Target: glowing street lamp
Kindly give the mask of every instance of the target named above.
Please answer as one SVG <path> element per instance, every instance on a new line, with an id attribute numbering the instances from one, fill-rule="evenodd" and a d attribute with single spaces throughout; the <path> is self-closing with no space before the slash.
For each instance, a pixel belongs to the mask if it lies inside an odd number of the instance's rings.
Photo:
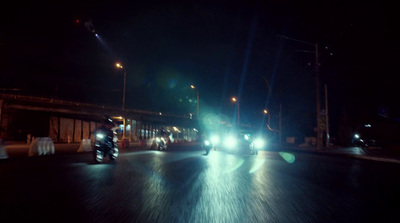
<path id="1" fill-rule="evenodd" d="M 237 116 L 238 122 L 238 126 L 240 123 L 240 108 L 238 99 L 237 99 L 234 97 L 232 97 L 232 101 L 236 103 L 237 103 L 238 111 L 238 118 Z"/>
<path id="2" fill-rule="evenodd" d="M 123 91 L 122 106 L 122 110 L 124 111 L 125 104 L 125 100 L 126 84 L 126 69 L 124 69 L 124 78 Z M 120 63 L 116 63 L 116 67 L 120 69 L 123 69 L 123 67 Z"/>
<path id="3" fill-rule="evenodd" d="M 199 91 L 197 90 L 197 119 L 199 116 Z M 193 89 L 197 89 L 194 85 L 189 86 Z"/>
<path id="4" fill-rule="evenodd" d="M 264 109 L 263 112 L 265 115 L 268 115 L 268 128 L 270 125 L 270 114 L 268 110 L 266 109 Z"/>

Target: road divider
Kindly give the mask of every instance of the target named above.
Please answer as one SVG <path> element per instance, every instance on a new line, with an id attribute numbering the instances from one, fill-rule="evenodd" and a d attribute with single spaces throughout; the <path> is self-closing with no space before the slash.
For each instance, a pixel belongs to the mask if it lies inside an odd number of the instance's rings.
<path id="1" fill-rule="evenodd" d="M 38 137 L 33 140 L 30 146 L 28 156 L 36 156 L 51 155 L 55 154 L 55 150 L 54 143 L 52 139 L 48 137 Z"/>
<path id="2" fill-rule="evenodd" d="M 78 150 L 78 152 L 86 152 L 91 151 L 93 150 L 91 140 L 89 139 L 83 139 L 81 142 L 80 146 Z"/>
<path id="3" fill-rule="evenodd" d="M 6 149 L 6 143 L 4 142 L 5 141 L 0 139 L 0 159 L 7 159 L 8 157 Z"/>

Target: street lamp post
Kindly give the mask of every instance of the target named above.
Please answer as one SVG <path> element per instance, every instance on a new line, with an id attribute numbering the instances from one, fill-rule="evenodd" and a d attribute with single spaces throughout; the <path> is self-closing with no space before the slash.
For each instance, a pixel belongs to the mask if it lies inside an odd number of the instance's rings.
<path id="1" fill-rule="evenodd" d="M 240 107 L 238 99 L 237 99 L 234 97 L 232 97 L 232 101 L 237 103 L 238 111 L 237 121 L 238 119 L 238 126 L 240 123 Z"/>
<path id="2" fill-rule="evenodd" d="M 264 114 L 268 115 L 268 126 L 270 126 L 270 114 L 268 110 L 266 109 L 263 110 Z"/>
<path id="3" fill-rule="evenodd" d="M 196 115 L 198 119 L 199 115 L 199 90 L 193 85 L 191 85 L 192 90 L 193 89 L 196 89 L 197 93 L 197 114 Z"/>
<path id="4" fill-rule="evenodd" d="M 122 105 L 122 109 L 124 112 L 125 104 L 125 100 L 126 84 L 126 69 L 122 68 L 124 67 L 119 63 L 116 63 L 116 67 L 120 69 L 124 69 L 124 72 L 123 76 L 124 80 L 123 87 Z"/>

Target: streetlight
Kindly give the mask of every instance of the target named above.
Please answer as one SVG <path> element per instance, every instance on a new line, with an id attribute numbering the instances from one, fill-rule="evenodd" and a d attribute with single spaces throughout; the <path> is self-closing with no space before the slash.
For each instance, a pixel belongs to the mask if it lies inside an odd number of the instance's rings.
<path id="1" fill-rule="evenodd" d="M 270 114 L 268 110 L 266 109 L 264 109 L 263 112 L 265 115 L 268 115 L 268 128 L 270 125 Z"/>
<path id="2" fill-rule="evenodd" d="M 238 126 L 240 123 L 240 108 L 238 99 L 237 99 L 234 97 L 232 97 L 232 101 L 236 103 L 237 103 L 238 111 L 238 118 L 237 116 L 238 122 Z"/>
<path id="3" fill-rule="evenodd" d="M 122 109 L 124 112 L 125 104 L 125 100 L 126 84 L 126 69 L 123 68 L 123 67 L 120 63 L 116 63 L 116 67 L 120 69 L 124 69 L 124 78 L 123 91 L 122 105 Z"/>
<path id="4" fill-rule="evenodd" d="M 193 89 L 197 89 L 197 115 L 196 113 L 198 119 L 199 115 L 199 92 L 197 88 L 193 85 L 189 86 Z"/>

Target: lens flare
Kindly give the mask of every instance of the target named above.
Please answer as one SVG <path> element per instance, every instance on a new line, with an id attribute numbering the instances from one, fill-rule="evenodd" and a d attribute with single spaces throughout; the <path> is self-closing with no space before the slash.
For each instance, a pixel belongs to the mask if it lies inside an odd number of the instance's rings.
<path id="1" fill-rule="evenodd" d="M 250 174 L 254 173 L 260 169 L 263 165 L 265 161 L 265 159 L 257 159 L 253 165 L 249 172 Z"/>
<path id="2" fill-rule="evenodd" d="M 287 162 L 290 164 L 294 163 L 295 161 L 295 156 L 293 154 L 285 152 L 279 152 L 280 156 Z"/>

